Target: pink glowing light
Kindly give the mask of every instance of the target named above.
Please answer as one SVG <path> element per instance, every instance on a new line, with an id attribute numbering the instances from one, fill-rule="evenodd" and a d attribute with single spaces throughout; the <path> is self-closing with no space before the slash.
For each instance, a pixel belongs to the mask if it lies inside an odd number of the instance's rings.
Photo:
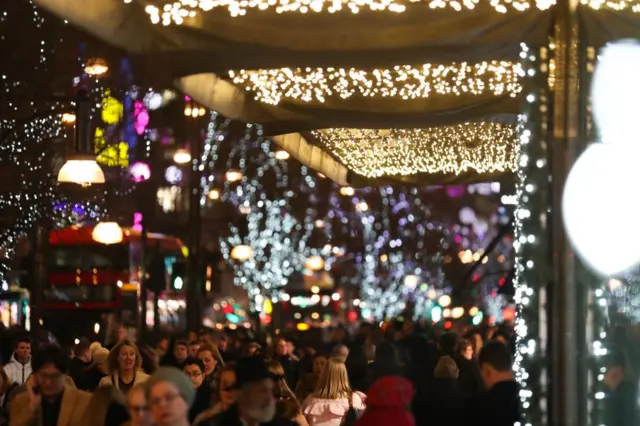
<path id="1" fill-rule="evenodd" d="M 149 115 L 147 110 L 143 103 L 137 100 L 134 105 L 134 118 L 135 116 L 134 126 L 135 130 L 138 135 L 142 135 L 146 129 L 149 123 Z"/>
<path id="2" fill-rule="evenodd" d="M 133 216 L 133 224 L 132 229 L 135 231 L 141 232 L 142 230 L 142 225 L 143 217 L 142 213 L 136 212 L 135 212 Z"/>
<path id="3" fill-rule="evenodd" d="M 151 172 L 149 167 L 146 163 L 140 162 L 135 162 L 130 168 L 130 172 L 134 182 L 139 183 L 147 180 L 150 178 Z"/>

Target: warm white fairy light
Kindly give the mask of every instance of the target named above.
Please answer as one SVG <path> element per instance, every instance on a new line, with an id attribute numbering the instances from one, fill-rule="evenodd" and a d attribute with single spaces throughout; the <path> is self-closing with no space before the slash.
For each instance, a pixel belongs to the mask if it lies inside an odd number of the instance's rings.
<path id="1" fill-rule="evenodd" d="M 193 18 L 200 12 L 215 12 L 219 9 L 226 9 L 230 16 L 237 17 L 245 16 L 248 11 L 274 11 L 279 14 L 290 13 L 310 14 L 319 13 L 349 13 L 356 14 L 362 11 L 374 12 L 401 13 L 408 11 L 419 11 L 419 7 L 433 9 L 452 9 L 456 11 L 471 11 L 484 2 L 499 13 L 525 11 L 534 8 L 545 10 L 555 4 L 555 0 L 519 0 L 515 1 L 501 0 L 352 0 L 194 0 L 181 0 L 172 2 L 163 1 L 157 6 L 150 4 L 146 6 L 145 10 L 153 24 L 171 25 L 172 24 L 181 25 Z M 132 0 L 124 0 L 126 4 Z"/>
<path id="2" fill-rule="evenodd" d="M 422 129 L 396 129 L 384 130 L 362 129 L 328 129 L 313 132 L 321 144 L 347 167 L 360 175 L 371 178 L 386 176 L 405 176 L 423 173 L 436 174 L 434 173 L 460 174 L 472 170 L 478 173 L 509 172 L 516 170 L 518 154 L 516 125 L 482 122 Z"/>
<path id="3" fill-rule="evenodd" d="M 314 102 L 324 102 L 332 98 L 347 99 L 353 97 L 378 97 L 385 98 L 392 97 L 406 100 L 425 98 L 437 95 L 459 96 L 464 95 L 504 95 L 515 96 L 523 90 L 519 81 L 525 74 L 520 64 L 507 61 L 486 61 L 477 63 L 427 64 L 414 66 L 410 65 L 398 65 L 388 69 L 375 69 L 371 70 L 336 68 L 288 68 L 230 71 L 229 76 L 235 84 L 253 93 L 256 100 L 269 104 L 276 105 L 283 101 Z"/>

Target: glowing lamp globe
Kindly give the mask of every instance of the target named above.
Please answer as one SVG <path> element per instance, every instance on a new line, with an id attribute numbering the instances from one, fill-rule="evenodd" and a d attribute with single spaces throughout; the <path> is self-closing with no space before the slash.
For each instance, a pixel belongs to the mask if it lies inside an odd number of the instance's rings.
<path id="1" fill-rule="evenodd" d="M 634 149 L 627 145 L 595 143 L 591 145 L 578 159 L 573 166 L 566 181 L 562 199 L 563 219 L 568 237 L 578 256 L 591 268 L 603 276 L 611 276 L 629 269 L 640 263 L 640 252 L 637 245 L 640 238 L 640 228 L 637 224 L 637 217 L 640 210 L 640 200 L 633 195 L 633 190 L 640 181 L 640 168 L 636 165 L 640 155 L 640 149 Z"/>
<path id="2" fill-rule="evenodd" d="M 97 163 L 94 155 L 72 155 L 69 158 L 59 171 L 57 181 L 61 183 L 73 183 L 78 184 L 84 187 L 89 186 L 92 184 L 98 184 L 105 183 L 105 177 L 101 168 Z"/>
<path id="3" fill-rule="evenodd" d="M 176 164 L 186 164 L 190 162 L 191 160 L 191 156 L 189 151 L 185 149 L 177 149 L 174 154 L 173 159 Z"/>
<path id="4" fill-rule="evenodd" d="M 640 134 L 640 120 L 638 120 L 637 105 L 640 94 L 640 43 L 630 40 L 623 40 L 606 46 L 595 69 L 591 91 L 594 118 L 602 141 L 606 143 L 625 144 L 638 144 L 636 138 L 630 136 Z"/>
<path id="5" fill-rule="evenodd" d="M 99 243 L 107 245 L 120 243 L 123 239 L 123 232 L 121 228 L 118 223 L 114 222 L 99 222 L 93 230 L 92 235 L 93 240 Z"/>
<path id="6" fill-rule="evenodd" d="M 321 256 L 313 255 L 315 256 L 311 256 L 306 260 L 305 264 L 305 268 L 306 268 L 312 271 L 319 271 L 323 269 L 324 267 L 324 260 Z"/>
<path id="7" fill-rule="evenodd" d="M 352 196 L 355 194 L 355 190 L 351 187 L 347 186 L 343 187 L 342 186 L 339 190 L 340 194 L 344 196 Z"/>
<path id="8" fill-rule="evenodd" d="M 290 158 L 290 154 L 286 151 L 282 150 L 279 150 L 275 152 L 275 158 L 279 160 L 287 160 Z"/>
<path id="9" fill-rule="evenodd" d="M 251 246 L 245 245 L 234 246 L 231 251 L 230 255 L 232 259 L 242 262 L 249 260 L 253 255 L 253 250 Z"/>

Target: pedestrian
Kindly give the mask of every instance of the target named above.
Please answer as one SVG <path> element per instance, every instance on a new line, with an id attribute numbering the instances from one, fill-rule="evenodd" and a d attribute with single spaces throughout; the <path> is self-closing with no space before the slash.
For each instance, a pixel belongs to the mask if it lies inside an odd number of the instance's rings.
<path id="1" fill-rule="evenodd" d="M 327 357 L 321 354 L 317 354 L 313 357 L 312 366 L 312 371 L 306 374 L 299 380 L 295 390 L 295 395 L 298 401 L 304 401 L 309 395 L 315 391 L 319 378 L 327 362 Z"/>
<path id="2" fill-rule="evenodd" d="M 127 397 L 127 406 L 131 420 L 124 426 L 151 426 L 153 425 L 146 396 L 146 383 L 139 383 L 131 389 Z"/>
<path id="3" fill-rule="evenodd" d="M 189 409 L 195 398 L 196 392 L 190 379 L 181 371 L 173 367 L 160 367 L 148 380 L 146 384 L 146 394 L 149 405 L 151 416 L 155 426 L 189 426 Z"/>
<path id="4" fill-rule="evenodd" d="M 226 364 L 219 370 L 217 382 L 215 387 L 216 391 L 215 403 L 214 403 L 213 407 L 199 414 L 194 421 L 194 425 L 206 424 L 211 418 L 220 413 L 227 410 L 237 402 L 237 393 L 235 388 L 236 382 L 235 363 L 229 363 L 231 364 Z"/>
<path id="5" fill-rule="evenodd" d="M 378 380 L 373 383 L 367 396 L 367 406 L 364 412 L 355 423 L 355 426 L 414 426 L 415 422 L 409 406 L 413 397 L 413 384 L 408 380 L 399 376 L 387 376 Z"/>
<path id="6" fill-rule="evenodd" d="M 137 347 L 131 340 L 124 339 L 114 346 L 110 352 L 107 361 L 108 371 L 109 375 L 100 380 L 100 386 L 107 386 L 112 385 L 121 391 L 125 398 L 132 387 L 139 383 L 145 382 L 150 377 L 141 370 L 142 359 Z"/>
<path id="7" fill-rule="evenodd" d="M 18 339 L 15 345 L 14 351 L 9 362 L 4 367 L 6 373 L 11 383 L 24 384 L 29 376 L 32 372 L 31 357 L 31 340 L 26 336 Z"/>
<path id="8" fill-rule="evenodd" d="M 303 413 L 309 425 L 310 426 L 340 426 L 346 413 L 351 409 L 362 411 L 365 407 L 364 403 L 365 397 L 361 394 L 352 390 L 349 384 L 347 372 L 344 362 L 341 358 L 330 358 L 321 375 L 316 390 L 303 403 Z"/>
<path id="9" fill-rule="evenodd" d="M 196 358 L 190 358 L 185 361 L 183 371 L 190 379 L 196 391 L 195 400 L 191 406 L 189 416 L 190 422 L 194 422 L 198 415 L 211 407 L 213 396 L 213 389 L 205 383 L 205 368 L 203 362 Z"/>
<path id="10" fill-rule="evenodd" d="M 512 426 L 521 420 L 519 409 L 520 405 L 518 384 L 514 381 L 511 353 L 507 345 L 495 340 L 485 344 L 480 353 L 478 359 L 482 376 L 488 391 L 472 398 L 466 410 L 467 416 L 466 425 L 474 426 L 479 424 L 497 426 Z"/>
<path id="11" fill-rule="evenodd" d="M 198 424 L 198 426 L 234 426 L 238 425 L 269 426 L 295 426 L 295 423 L 283 417 L 276 418 L 276 401 L 274 396 L 275 378 L 269 371 L 265 361 L 258 357 L 245 357 L 238 360 L 236 364 L 236 382 L 233 387 L 236 393 L 237 401 L 226 410 L 221 412 L 204 422 Z"/>
<path id="12" fill-rule="evenodd" d="M 200 345 L 198 352 L 198 358 L 203 362 L 205 369 L 205 381 L 215 392 L 216 378 L 216 371 L 224 365 L 223 360 L 217 348 L 211 344 L 205 343 Z"/>
<path id="13" fill-rule="evenodd" d="M 26 386 L 26 391 L 18 395 L 12 403 L 10 412 L 11 424 L 16 426 L 47 425 L 86 426 L 83 418 L 91 398 L 91 394 L 74 388 L 66 384 L 69 358 L 58 346 L 48 346 L 37 351 L 34 355 L 32 363 L 34 374 L 27 379 Z"/>
<path id="14" fill-rule="evenodd" d="M 289 346 L 287 341 L 284 337 L 280 337 L 275 340 L 274 345 L 276 357 L 275 358 L 282 366 L 285 372 L 285 379 L 289 388 L 295 388 L 298 382 L 300 365 L 298 360 L 292 358 L 289 352 Z"/>
<path id="15" fill-rule="evenodd" d="M 69 375 L 73 380 L 76 387 L 81 390 L 87 391 L 91 391 L 96 388 L 92 386 L 91 373 L 92 361 L 90 345 L 89 341 L 83 338 L 76 344 L 74 349 L 75 357 L 70 362 Z"/>

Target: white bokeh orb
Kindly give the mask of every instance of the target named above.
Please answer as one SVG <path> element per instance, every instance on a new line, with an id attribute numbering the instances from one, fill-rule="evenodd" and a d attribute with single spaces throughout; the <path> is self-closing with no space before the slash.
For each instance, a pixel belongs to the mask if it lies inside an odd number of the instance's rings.
<path id="1" fill-rule="evenodd" d="M 631 148 L 627 145 L 611 145 L 595 142 L 578 159 L 573 166 L 566 181 L 562 200 L 563 218 L 566 231 L 569 239 L 578 256 L 590 267 L 601 275 L 612 276 L 627 270 L 640 263 L 640 226 L 638 226 L 638 216 L 640 212 L 640 198 L 635 194 L 640 180 L 640 167 L 636 164 L 640 157 L 640 150 Z"/>
<path id="2" fill-rule="evenodd" d="M 468 225 L 472 223 L 476 220 L 476 216 L 475 212 L 472 208 L 468 207 L 465 206 L 460 209 L 459 214 L 459 218 L 460 222 L 466 225 Z"/>
<path id="3" fill-rule="evenodd" d="M 640 101 L 640 43 L 633 40 L 622 40 L 605 46 L 595 69 L 591 91 L 594 118 L 603 143 L 623 144 L 630 143 L 635 145 L 640 142 L 628 136 L 640 134 L 640 122 L 637 109 Z"/>

